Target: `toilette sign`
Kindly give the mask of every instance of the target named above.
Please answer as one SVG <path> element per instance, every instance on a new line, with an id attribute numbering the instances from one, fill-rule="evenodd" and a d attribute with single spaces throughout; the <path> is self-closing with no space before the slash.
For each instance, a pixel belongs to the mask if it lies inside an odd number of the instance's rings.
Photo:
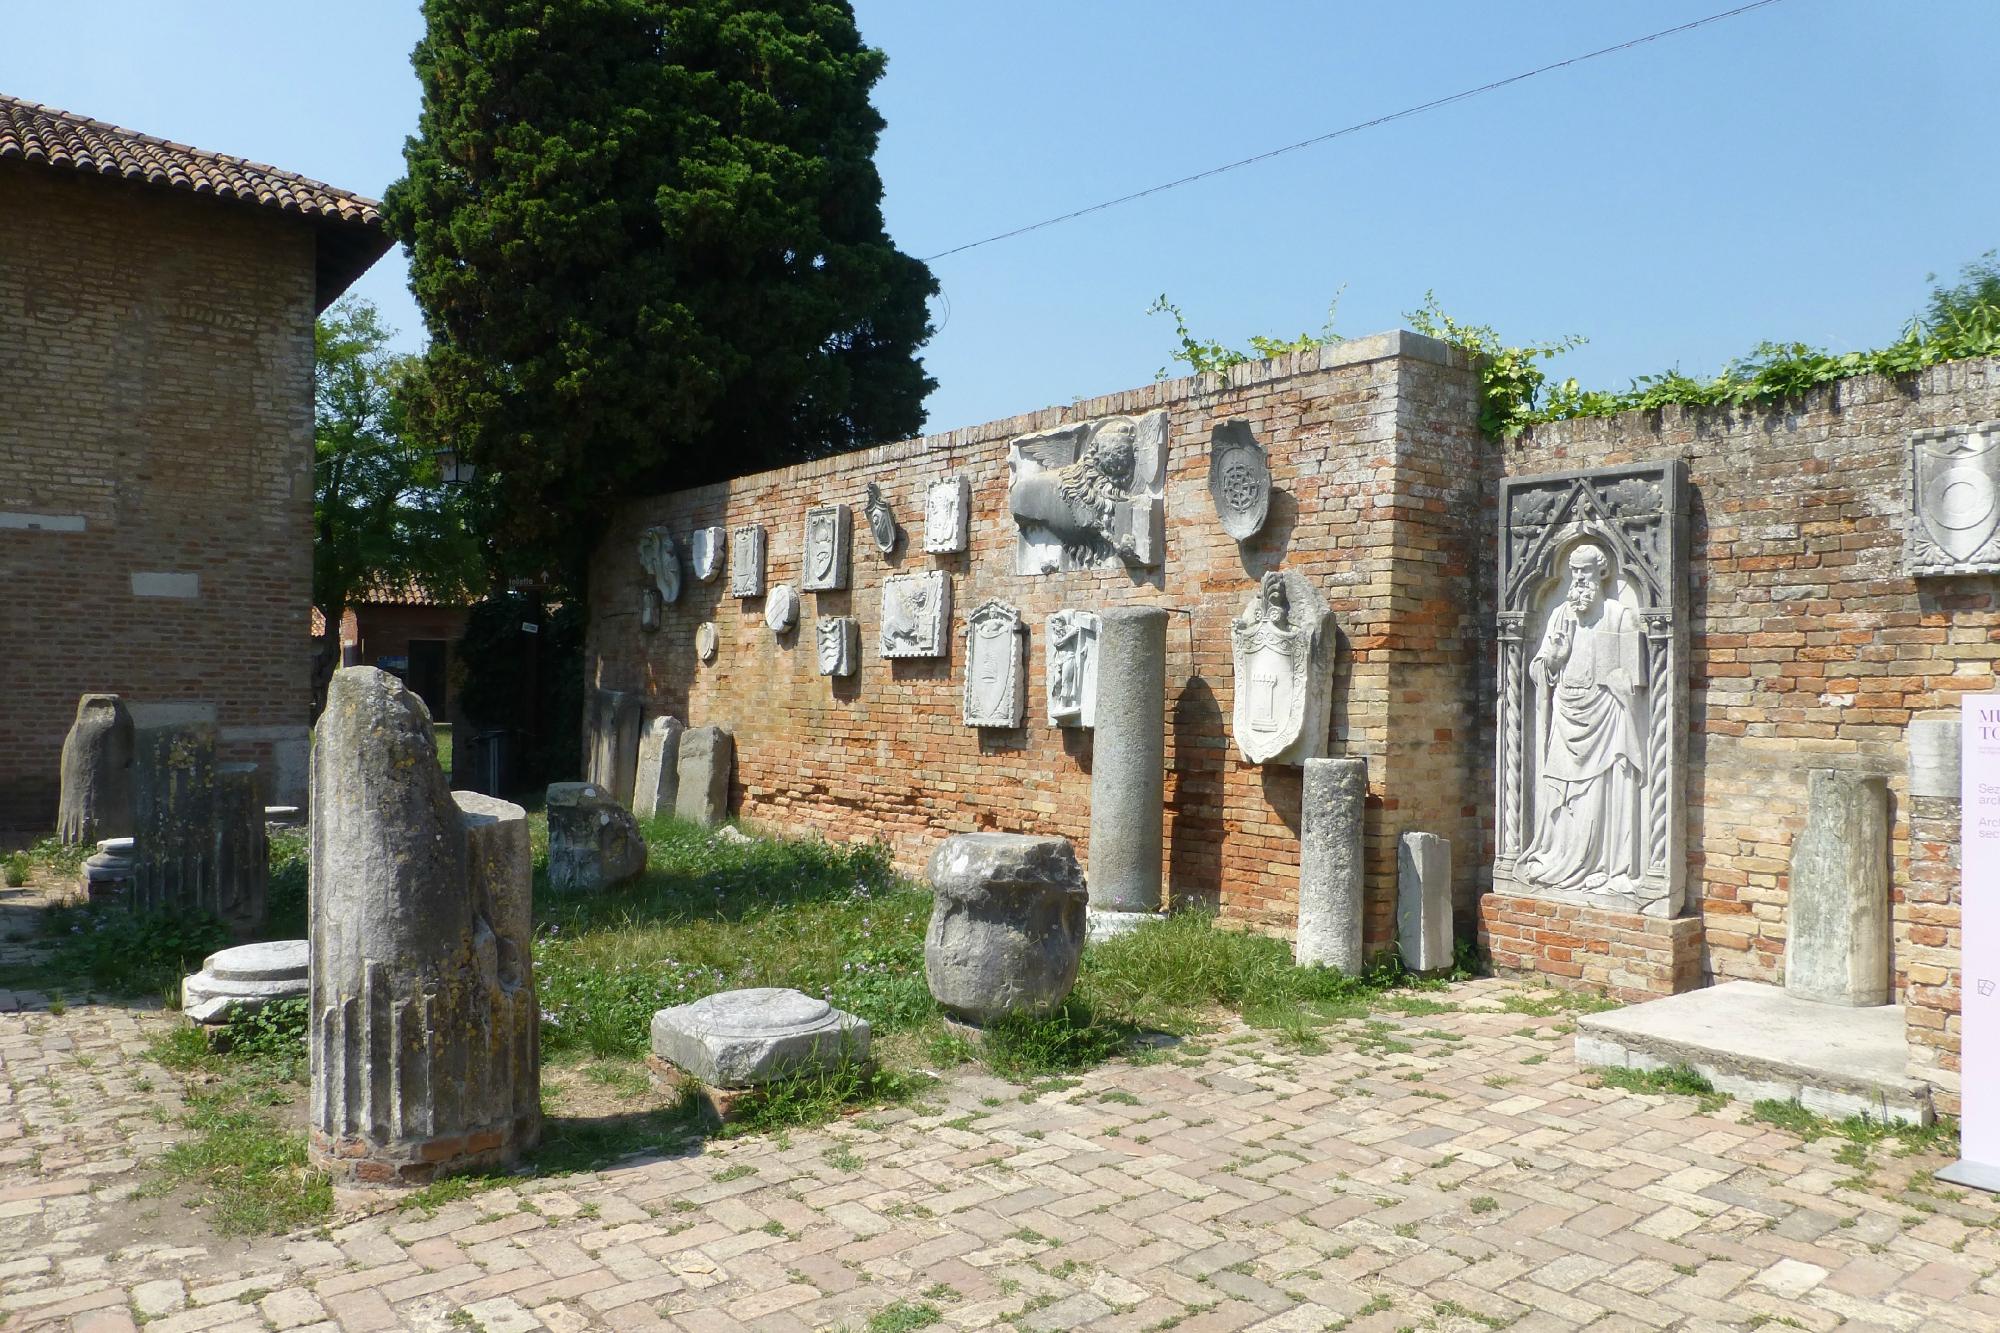
<path id="1" fill-rule="evenodd" d="M 2000 1190 L 2000 695 L 1987 694 L 1962 699 L 1961 970 L 1961 1071 L 1962 1093 L 1961 1159 L 1938 1174 L 1955 1182 L 1989 1190 Z"/>

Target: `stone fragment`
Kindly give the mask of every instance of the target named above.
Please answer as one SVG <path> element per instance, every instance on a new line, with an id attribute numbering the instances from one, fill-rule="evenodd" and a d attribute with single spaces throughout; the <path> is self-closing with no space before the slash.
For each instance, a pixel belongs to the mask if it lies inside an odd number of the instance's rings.
<path id="1" fill-rule="evenodd" d="M 734 528 L 731 538 L 730 577 L 732 595 L 738 598 L 756 598 L 765 595 L 766 534 L 762 525 L 752 524 Z"/>
<path id="2" fill-rule="evenodd" d="M 594 783 L 556 783 L 547 788 L 548 877 L 551 890 L 596 892 L 636 877 L 645 869 L 647 847 L 634 815 L 611 798 L 605 790 Z"/>
<path id="3" fill-rule="evenodd" d="M 678 601 L 682 586 L 682 573 L 678 548 L 670 530 L 664 527 L 648 527 L 640 536 L 638 549 L 640 565 L 661 604 L 671 604 Z"/>
<path id="4" fill-rule="evenodd" d="M 603 787 L 618 802 L 630 808 L 633 799 L 640 736 L 643 725 L 644 699 L 638 692 L 595 688 L 590 691 L 586 721 L 585 750 L 586 761 L 585 780 Z"/>
<path id="5" fill-rule="evenodd" d="M 1267 517 L 1271 480 L 1267 458 L 1248 421 L 1234 419 L 1219 423 L 1212 429 L 1209 465 L 1209 490 L 1224 532 L 1241 544 L 1260 531 Z"/>
<path id="6" fill-rule="evenodd" d="M 1050 614 L 1046 632 L 1045 684 L 1049 719 L 1060 726 L 1094 727 L 1097 667 L 1100 626 L 1098 615 L 1085 610 L 1063 609 Z"/>
<path id="7" fill-rule="evenodd" d="M 312 754 L 310 987 L 311 1161 L 341 1184 L 422 1184 L 440 1173 L 501 1167 L 534 1141 L 540 1127 L 538 1027 L 527 918 L 531 857 L 526 812 L 504 801 L 447 788 L 424 703 L 388 673 L 359 666 L 337 672 L 330 683 Z"/>
<path id="8" fill-rule="evenodd" d="M 1961 800 L 1961 765 L 1962 729 L 1961 718 L 1954 716 L 1915 718 L 1909 722 L 1906 734 L 1909 764 L 1909 796 Z"/>
<path id="9" fill-rule="evenodd" d="M 969 614 L 966 624 L 967 646 L 962 716 L 965 725 L 975 727 L 1012 728 L 1021 726 L 1024 720 L 1026 684 L 1025 648 L 1027 632 L 1016 607 L 997 599 L 989 599 Z"/>
<path id="10" fill-rule="evenodd" d="M 696 529 L 690 537 L 690 563 L 695 576 L 699 581 L 706 582 L 713 580 L 720 571 L 723 563 L 724 546 L 727 539 L 726 529 L 720 526 L 709 526 Z"/>
<path id="11" fill-rule="evenodd" d="M 266 824 L 262 775 L 258 764 L 229 762 L 215 766 L 214 835 L 215 912 L 239 939 L 260 933 L 265 923 L 269 868 L 269 836 Z"/>
<path id="12" fill-rule="evenodd" d="M 79 700 L 74 721 L 66 738 L 61 755 L 58 835 L 63 845 L 84 845 L 108 838 L 131 836 L 133 829 L 132 769 L 134 746 L 133 719 L 117 694 L 84 694 Z"/>
<path id="13" fill-rule="evenodd" d="M 870 1024 L 823 1001 L 789 988 L 753 988 L 716 993 L 688 1004 L 656 1011 L 651 1026 L 652 1053 L 711 1086 L 737 1088 L 765 1084 L 779 1078 L 868 1060 Z"/>
<path id="14" fill-rule="evenodd" d="M 969 532 L 969 482 L 964 476 L 951 476 L 932 483 L 926 491 L 926 524 L 925 551 L 936 554 L 964 552 L 967 548 Z"/>
<path id="15" fill-rule="evenodd" d="M 1008 505 L 1017 527 L 1016 574 L 1046 574 L 1066 570 L 1159 566 L 1164 555 L 1164 497 L 1168 436 L 1167 412 L 1156 410 L 1139 415 L 1096 419 L 1016 438 L 1010 443 Z"/>
<path id="16" fill-rule="evenodd" d="M 1405 832 L 1399 840 L 1397 918 L 1398 947 L 1404 966 L 1413 972 L 1428 973 L 1450 968 L 1453 963 L 1452 877 L 1452 844 L 1447 838 L 1426 832 Z"/>
<path id="17" fill-rule="evenodd" d="M 225 1024 L 234 1014 L 254 1012 L 273 1000 L 301 998 L 308 994 L 309 945 L 305 939 L 250 943 L 209 954 L 200 972 L 183 978 L 182 1013 L 197 1025 Z"/>
<path id="18" fill-rule="evenodd" d="M 87 896 L 92 903 L 125 897 L 130 888 L 135 866 L 135 838 L 125 837 L 101 840 L 97 845 L 97 852 L 85 861 L 83 875 Z"/>
<path id="19" fill-rule="evenodd" d="M 1363 928 L 1365 873 L 1363 846 L 1367 784 L 1367 761 L 1356 758 L 1312 758 L 1304 763 L 1299 902 L 1294 958 L 1300 966 L 1327 965 L 1353 977 L 1364 971 Z"/>
<path id="20" fill-rule="evenodd" d="M 819 674 L 825 676 L 852 676 L 857 669 L 860 650 L 860 628 L 858 619 L 850 616 L 819 617 L 816 626 L 816 661 Z"/>
<path id="21" fill-rule="evenodd" d="M 782 637 L 796 627 L 799 614 L 799 597 L 797 592 L 790 584 L 780 583 L 771 588 L 766 600 L 765 619 L 767 626 L 774 635 Z"/>
<path id="22" fill-rule="evenodd" d="M 1233 624 L 1234 692 L 1232 727 L 1241 755 L 1247 763 L 1295 765 L 1324 754 L 1331 714 L 1335 631 L 1331 609 L 1310 582 L 1298 573 L 1271 571 L 1264 575 L 1257 594 Z"/>
<path id="23" fill-rule="evenodd" d="M 718 726 L 689 728 L 681 738 L 678 760 L 678 782 L 675 811 L 679 818 L 710 826 L 721 824 L 728 818 L 729 794 L 733 767 L 734 745 L 732 733 Z"/>
<path id="24" fill-rule="evenodd" d="M 655 716 L 646 726 L 639 743 L 637 773 L 632 810 L 639 818 L 648 819 L 673 813 L 678 787 L 679 742 L 685 729 L 680 720 L 670 716 Z"/>
<path id="25" fill-rule="evenodd" d="M 848 586 L 851 566 L 851 512 L 845 503 L 811 507 L 807 513 L 801 580 L 802 590 L 817 592 L 843 589 Z"/>
<path id="26" fill-rule="evenodd" d="M 868 482 L 866 486 L 866 497 L 863 508 L 870 532 L 880 552 L 884 555 L 891 554 L 896 546 L 900 531 L 892 508 L 876 482 Z"/>
<path id="27" fill-rule="evenodd" d="M 135 912 L 216 913 L 215 895 L 215 769 L 216 727 L 210 722 L 188 722 L 135 728 L 133 779 L 135 818 L 133 878 L 129 901 Z"/>
<path id="28" fill-rule="evenodd" d="M 719 638 L 717 628 L 713 621 L 700 623 L 696 632 L 696 647 L 699 660 L 704 663 L 712 663 L 717 656 Z"/>
<path id="29" fill-rule="evenodd" d="M 935 898 L 925 945 L 925 973 L 931 993 L 950 1013 L 976 1025 L 1007 1016 L 1041 1017 L 1057 1009 L 1076 981 L 1086 934 L 1087 887 L 1067 839 L 998 833 L 953 835 L 935 851 L 928 867 Z"/>
<path id="30" fill-rule="evenodd" d="M 1156 915 L 1160 911 L 1163 864 L 1166 609 L 1155 607 L 1119 607 L 1100 614 L 1100 667 L 1091 783 L 1088 885 L 1092 937 L 1116 934 Z"/>
<path id="31" fill-rule="evenodd" d="M 1828 1004 L 1866 1006 L 1888 1004 L 1890 987 L 1889 814 L 1886 779 L 1880 774 L 1814 768 L 1809 774 L 1806 822 L 1792 847 L 1785 960 L 1785 990 L 1794 996 Z"/>
<path id="32" fill-rule="evenodd" d="M 951 582 L 943 570 L 887 577 L 882 584 L 881 617 L 879 640 L 881 657 L 941 657 L 946 651 L 946 636 L 951 614 Z"/>
<path id="33" fill-rule="evenodd" d="M 2000 420 L 1915 431 L 1910 440 L 1904 556 L 1904 572 L 1916 576 L 1980 575 L 2000 572 Z"/>

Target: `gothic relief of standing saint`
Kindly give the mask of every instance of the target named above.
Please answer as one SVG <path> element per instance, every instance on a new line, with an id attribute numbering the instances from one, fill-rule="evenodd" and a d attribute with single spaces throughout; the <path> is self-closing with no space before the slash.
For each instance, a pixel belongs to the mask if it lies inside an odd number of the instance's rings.
<path id="1" fill-rule="evenodd" d="M 1519 863 L 1519 873 L 1531 883 L 1556 891 L 1623 893 L 1637 889 L 1642 873 L 1641 805 L 1645 765 L 1639 692 L 1644 684 L 1644 642 L 1639 614 L 1606 594 L 1611 570 L 1602 548 L 1584 543 L 1568 556 L 1564 601 L 1552 611 L 1528 671 L 1539 709 L 1536 746 L 1537 798 L 1532 842 Z"/>

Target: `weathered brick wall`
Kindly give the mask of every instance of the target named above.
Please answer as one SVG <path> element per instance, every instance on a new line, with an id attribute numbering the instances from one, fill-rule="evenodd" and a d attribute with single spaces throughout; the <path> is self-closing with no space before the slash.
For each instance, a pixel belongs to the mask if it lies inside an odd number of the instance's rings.
<path id="1" fill-rule="evenodd" d="M 1992 690 L 2000 651 L 2000 578 L 1909 578 L 1901 572 L 1910 432 L 2000 418 L 2000 361 L 1943 365 L 1906 380 L 1860 378 L 1827 386 L 1782 409 L 1674 409 L 1542 427 L 1508 444 L 1501 463 L 1512 476 L 1677 455 L 1687 462 L 1694 507 L 1691 536 L 1690 882 L 1703 924 L 1703 969 L 1711 978 L 1781 978 L 1791 841 L 1803 824 L 1808 769 L 1853 768 L 1886 773 L 1892 791 L 1894 978 L 1926 1076 L 1957 1068 L 1958 902 L 1956 803 L 1909 800 L 1905 727 L 1918 714 L 1956 710 L 1961 695 Z M 1481 584 L 1494 579 L 1490 544 Z"/>
<path id="2" fill-rule="evenodd" d="M 301 800 L 309 683 L 305 644 L 310 568 L 313 239 L 309 227 L 258 210 L 110 181 L 0 163 L 0 827 L 33 832 L 54 827 L 59 753 L 80 692 L 111 690 L 139 703 L 212 704 L 228 757 L 266 763 L 273 799 Z"/>
<path id="3" fill-rule="evenodd" d="M 1217 902 L 1233 920 L 1289 934 L 1296 909 L 1301 770 L 1243 764 L 1231 741 L 1231 625 L 1267 569 L 1299 570 L 1328 598 L 1340 630 L 1332 750 L 1370 761 L 1368 940 L 1384 945 L 1392 932 L 1396 837 L 1407 828 L 1443 832 L 1477 847 L 1480 756 L 1464 749 L 1477 691 L 1479 636 L 1462 593 L 1478 561 L 1481 456 L 1492 449 L 1474 432 L 1476 383 L 1462 356 L 1428 339 L 1397 333 L 1238 368 L 1228 380 L 1186 379 L 628 505 L 612 515 L 593 565 L 588 677 L 596 685 L 645 691 L 649 710 L 731 727 L 737 735 L 737 808 L 744 817 L 839 838 L 884 838 L 905 870 L 918 871 L 942 836 L 980 828 L 1070 837 L 1087 860 L 1091 734 L 1050 725 L 1044 698 L 1044 627 L 1051 611 L 1139 603 L 1167 606 L 1168 881 L 1175 899 Z M 1066 422 L 1162 407 L 1170 414 L 1166 558 L 1158 570 L 1014 575 L 1015 527 L 1006 506 L 1008 440 Z M 691 577 L 654 634 L 639 629 L 638 532 L 661 522 L 683 543 L 695 527 L 763 522 L 768 532 L 767 583 L 799 582 L 805 509 L 837 501 L 855 508 L 851 590 L 802 596 L 800 631 L 776 642 L 762 619 L 764 600 L 731 597 L 726 573 L 706 584 Z M 989 596 L 1013 602 L 1029 624 L 1027 725 L 1015 731 L 975 730 L 961 724 L 964 616 Z M 1241 548 L 1222 531 L 1206 488 L 1210 430 L 1230 418 L 1246 419 L 1270 456 L 1274 490 L 1266 528 Z M 887 661 L 875 654 L 883 577 L 936 568 L 952 574 L 954 624 L 949 658 Z M 929 482 L 955 472 L 969 476 L 973 505 L 969 554 L 930 557 L 922 552 L 922 499 Z M 845 680 L 817 676 L 811 624 L 816 615 L 857 615 L 864 639 L 859 675 Z M 867 482 L 879 482 L 905 529 L 905 542 L 885 559 L 869 539 L 860 507 Z M 694 630 L 713 618 L 722 644 L 714 665 L 697 664 Z M 1456 871 L 1469 907 L 1479 857 L 1461 855 Z"/>

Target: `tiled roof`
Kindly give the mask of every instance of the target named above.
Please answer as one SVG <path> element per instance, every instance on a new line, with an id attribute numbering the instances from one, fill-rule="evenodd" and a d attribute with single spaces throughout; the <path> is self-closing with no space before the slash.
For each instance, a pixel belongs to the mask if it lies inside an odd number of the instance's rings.
<path id="1" fill-rule="evenodd" d="M 24 100 L 0 95 L 0 164 L 13 162 L 111 177 L 271 209 L 314 224 L 321 238 L 318 274 L 322 309 L 390 246 L 377 201 L 259 163 L 193 148 Z"/>

